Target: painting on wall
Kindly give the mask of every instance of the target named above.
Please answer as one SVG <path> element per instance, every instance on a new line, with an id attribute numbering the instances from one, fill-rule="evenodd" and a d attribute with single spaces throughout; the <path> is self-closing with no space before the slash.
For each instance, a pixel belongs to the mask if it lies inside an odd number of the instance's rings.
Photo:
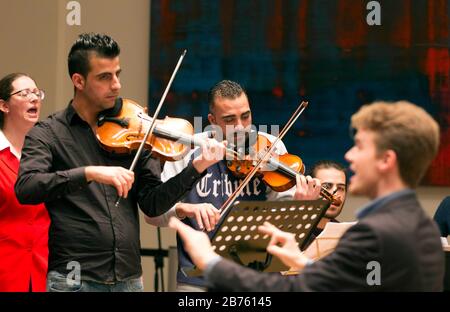
<path id="1" fill-rule="evenodd" d="M 207 124 L 208 106 L 206 96 L 209 89 L 220 80 L 229 79 L 240 83 L 248 92 L 254 123 L 258 129 L 272 125 L 282 127 L 302 100 L 307 100 L 310 104 L 283 140 L 290 153 L 300 156 L 308 168 L 318 159 L 332 159 L 345 163 L 343 156 L 352 145 L 349 129 L 350 116 L 362 105 L 378 100 L 394 101 L 407 100 L 422 106 L 438 121 L 441 127 L 441 144 L 439 153 L 422 183 L 429 185 L 450 185 L 450 89 L 449 24 L 450 6 L 447 0 L 400 0 L 378 1 L 380 17 L 379 23 L 370 24 L 367 17 L 372 11 L 365 0 L 312 0 L 258 1 L 161 0 L 151 2 L 150 72 L 149 97 L 150 111 L 156 107 L 178 59 L 183 50 L 187 48 L 187 53 L 166 100 L 163 113 L 169 116 L 184 118 L 193 122 L 194 116 L 201 116 L 204 128 Z"/>

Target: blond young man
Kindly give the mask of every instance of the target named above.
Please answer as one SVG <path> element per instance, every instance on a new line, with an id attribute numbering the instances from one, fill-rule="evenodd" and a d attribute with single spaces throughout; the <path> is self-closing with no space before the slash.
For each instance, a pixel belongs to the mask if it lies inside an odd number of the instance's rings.
<path id="1" fill-rule="evenodd" d="M 373 201 L 358 211 L 359 222 L 344 234 L 333 253 L 314 263 L 300 253 L 293 235 L 282 231 L 267 223 L 259 228 L 261 232 L 269 234 L 271 238 L 267 248 L 268 252 L 280 258 L 286 265 L 304 271 L 294 278 L 256 272 L 220 257 L 213 251 L 206 236 L 187 227 L 175 219 L 171 219 L 171 227 L 176 228 L 195 264 L 204 271 L 205 278 L 209 286 L 215 289 L 239 291 L 441 291 L 443 287 L 444 258 L 437 227 L 423 210 L 413 190 L 418 184 L 438 150 L 439 142 L 439 126 L 424 110 L 405 101 L 392 103 L 378 102 L 362 107 L 352 118 L 351 123 L 355 131 L 355 144 L 346 154 L 346 159 L 350 164 L 350 170 L 354 173 L 350 180 L 349 192 L 356 195 L 365 195 Z"/>

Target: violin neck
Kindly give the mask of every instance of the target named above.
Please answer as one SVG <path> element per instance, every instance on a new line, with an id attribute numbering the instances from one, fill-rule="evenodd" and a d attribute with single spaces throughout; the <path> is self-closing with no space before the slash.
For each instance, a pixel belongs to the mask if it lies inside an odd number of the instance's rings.
<path id="1" fill-rule="evenodd" d="M 201 146 L 201 140 L 198 139 L 193 136 L 184 134 L 184 133 L 172 131 L 167 130 L 159 126 L 156 126 L 153 133 L 157 136 L 161 138 L 166 139 L 173 141 L 175 141 L 182 144 L 192 146 L 190 145 Z"/>
<path id="2" fill-rule="evenodd" d="M 287 176 L 288 177 L 295 179 L 297 174 L 299 174 L 299 173 L 282 163 L 276 161 L 272 159 L 268 159 L 270 160 L 267 163 L 268 167 L 275 170 Z M 334 201 L 334 196 L 330 193 L 323 187 L 321 187 L 321 191 L 320 192 L 321 196 L 330 201 Z"/>
<path id="3" fill-rule="evenodd" d="M 157 126 L 155 128 L 153 133 L 158 137 L 178 142 L 179 143 L 189 146 L 196 146 L 201 147 L 205 140 L 204 138 L 201 138 L 190 135 L 187 135 L 183 133 L 178 132 L 170 131 L 167 130 Z M 237 155 L 236 154 L 235 152 L 229 149 L 226 149 L 227 156 L 232 158 Z"/>
<path id="4" fill-rule="evenodd" d="M 297 174 L 297 172 L 291 168 L 282 163 L 277 161 L 272 158 L 270 158 L 267 162 L 267 167 L 271 169 L 281 173 L 290 178 L 295 178 Z"/>

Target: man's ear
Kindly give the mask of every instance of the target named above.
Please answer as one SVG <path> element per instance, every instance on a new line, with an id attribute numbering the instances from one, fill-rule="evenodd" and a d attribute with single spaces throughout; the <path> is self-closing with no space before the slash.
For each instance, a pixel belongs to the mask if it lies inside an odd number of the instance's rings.
<path id="1" fill-rule="evenodd" d="M 0 100 L 0 111 L 2 111 L 4 113 L 8 113 L 9 111 L 9 106 L 7 102 L 5 100 L 1 99 Z"/>
<path id="2" fill-rule="evenodd" d="M 85 79 L 82 75 L 78 73 L 74 73 L 72 76 L 72 80 L 74 87 L 78 90 L 83 90 L 85 86 Z"/>
<path id="3" fill-rule="evenodd" d="M 217 124 L 216 121 L 215 117 L 210 112 L 208 115 L 208 120 L 211 125 L 213 125 Z"/>
<path id="4" fill-rule="evenodd" d="M 396 167 L 398 162 L 397 161 L 397 156 L 395 152 L 395 151 L 389 149 L 389 150 L 384 151 L 380 157 L 379 158 L 379 165 L 381 170 L 384 171 L 389 170 Z"/>

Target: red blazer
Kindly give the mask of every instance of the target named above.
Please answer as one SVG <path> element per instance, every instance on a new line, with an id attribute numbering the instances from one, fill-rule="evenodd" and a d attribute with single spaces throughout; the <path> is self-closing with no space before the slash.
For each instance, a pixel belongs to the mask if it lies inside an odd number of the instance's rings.
<path id="1" fill-rule="evenodd" d="M 19 166 L 19 160 L 11 153 L 9 147 L 0 151 L 0 292 L 11 291 L 29 291 L 31 279 L 32 291 L 46 291 L 46 278 L 48 259 L 48 231 L 50 220 L 44 204 L 36 205 L 21 205 L 16 198 L 14 190 L 14 185 L 17 178 Z"/>

